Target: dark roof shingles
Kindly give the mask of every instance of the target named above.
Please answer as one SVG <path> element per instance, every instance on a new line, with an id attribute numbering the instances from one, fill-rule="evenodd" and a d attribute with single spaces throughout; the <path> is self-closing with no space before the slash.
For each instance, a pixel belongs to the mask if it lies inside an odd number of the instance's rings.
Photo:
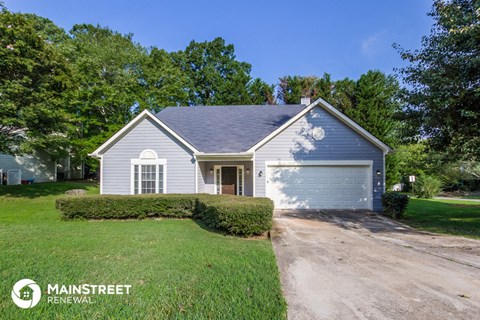
<path id="1" fill-rule="evenodd" d="M 228 153 L 245 152 L 268 135 L 304 109 L 306 105 L 286 105 L 284 106 L 205 106 L 183 107 L 168 107 L 156 114 L 158 118 L 198 150 L 207 153 Z"/>

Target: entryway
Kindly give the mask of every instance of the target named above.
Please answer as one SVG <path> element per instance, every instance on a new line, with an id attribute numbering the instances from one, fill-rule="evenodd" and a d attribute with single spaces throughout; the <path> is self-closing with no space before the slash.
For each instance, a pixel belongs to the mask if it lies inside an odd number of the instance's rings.
<path id="1" fill-rule="evenodd" d="M 227 194 L 236 195 L 237 193 L 237 167 L 222 167 L 221 170 L 221 175 L 222 179 L 221 184 L 222 194 Z"/>
<path id="2" fill-rule="evenodd" d="M 224 194 L 239 195 L 244 196 L 244 165 L 214 165 L 214 172 L 215 194 Z"/>

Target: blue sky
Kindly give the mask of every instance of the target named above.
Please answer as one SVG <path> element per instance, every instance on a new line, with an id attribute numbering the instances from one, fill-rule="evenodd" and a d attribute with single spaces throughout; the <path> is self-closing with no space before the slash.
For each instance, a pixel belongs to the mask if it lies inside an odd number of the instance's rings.
<path id="1" fill-rule="evenodd" d="M 375 1 L 371 0 L 353 1 L 344 0 L 314 1 L 301 0 L 291 1 L 250 0 L 236 1 L 205 1 L 103 0 L 84 0 L 80 1 L 60 0 L 4 0 L 6 7 L 12 11 L 34 13 L 51 19 L 58 25 L 68 30 L 76 23 L 97 23 L 124 33 L 134 33 L 134 40 L 145 46 L 156 46 L 171 51 L 183 50 L 192 39 L 199 41 L 211 40 L 218 36 L 235 45 L 237 59 L 252 63 L 252 76 L 260 77 L 269 83 L 276 83 L 281 75 L 321 75 L 325 72 L 330 73 L 335 80 L 346 77 L 355 78 L 370 69 L 378 69 L 386 73 L 394 73 L 393 68 L 405 65 L 391 45 L 396 42 L 409 49 L 420 48 L 421 37 L 428 34 L 433 20 L 426 15 L 433 3 L 429 0 Z"/>

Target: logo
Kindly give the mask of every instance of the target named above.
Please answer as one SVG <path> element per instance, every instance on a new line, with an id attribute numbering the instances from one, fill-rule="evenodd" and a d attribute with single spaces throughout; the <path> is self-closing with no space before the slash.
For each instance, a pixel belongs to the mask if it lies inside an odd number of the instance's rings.
<path id="1" fill-rule="evenodd" d="M 22 279 L 15 283 L 12 290 L 11 295 L 13 302 L 19 307 L 25 309 L 32 308 L 38 304 L 40 300 L 41 296 L 41 290 L 37 283 L 30 279 Z"/>

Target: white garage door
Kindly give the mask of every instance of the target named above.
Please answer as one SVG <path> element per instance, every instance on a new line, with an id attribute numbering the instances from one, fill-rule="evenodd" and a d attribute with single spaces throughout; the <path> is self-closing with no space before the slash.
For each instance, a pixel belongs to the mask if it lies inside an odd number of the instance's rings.
<path id="1" fill-rule="evenodd" d="M 285 209 L 366 209 L 371 208 L 371 200 L 369 196 L 369 178 L 368 180 L 369 167 L 363 166 L 269 166 L 267 169 L 267 196 L 273 200 L 276 208 Z"/>

